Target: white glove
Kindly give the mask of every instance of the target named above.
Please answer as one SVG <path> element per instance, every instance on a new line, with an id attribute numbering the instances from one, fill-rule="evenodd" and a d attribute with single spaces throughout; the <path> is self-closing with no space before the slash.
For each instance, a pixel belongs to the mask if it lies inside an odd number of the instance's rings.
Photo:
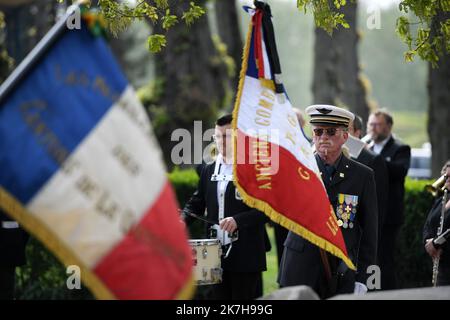
<path id="1" fill-rule="evenodd" d="M 354 294 L 363 294 L 367 293 L 368 289 L 364 284 L 359 282 L 355 282 Z"/>

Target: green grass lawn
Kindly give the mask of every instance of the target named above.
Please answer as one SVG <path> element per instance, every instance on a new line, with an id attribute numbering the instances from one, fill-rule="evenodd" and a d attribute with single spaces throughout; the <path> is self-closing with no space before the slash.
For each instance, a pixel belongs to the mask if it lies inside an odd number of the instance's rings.
<path id="1" fill-rule="evenodd" d="M 402 111 L 400 112 L 393 112 L 394 123 L 393 132 L 405 143 L 409 145 L 414 148 L 420 148 L 422 144 L 429 141 L 427 130 L 427 112 L 410 112 Z"/>
<path id="2" fill-rule="evenodd" d="M 269 237 L 272 246 L 271 251 L 267 252 L 266 259 L 267 257 L 267 270 L 263 274 L 263 291 L 265 295 L 278 289 L 277 277 L 278 271 L 278 265 L 277 260 L 276 247 L 274 233 L 274 229 L 268 226 L 266 227 Z"/>

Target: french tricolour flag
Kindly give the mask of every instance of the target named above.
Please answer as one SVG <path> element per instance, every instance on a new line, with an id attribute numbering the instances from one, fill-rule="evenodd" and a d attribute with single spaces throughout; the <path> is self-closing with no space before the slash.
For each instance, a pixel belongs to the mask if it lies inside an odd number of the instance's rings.
<path id="1" fill-rule="evenodd" d="M 19 81 L 5 81 L 10 85 L 7 94 L 2 90 L 0 109 L 0 207 L 46 245 L 67 265 L 78 265 L 81 270 L 81 279 L 98 298 L 139 299 L 162 299 L 185 298 L 190 297 L 192 261 L 185 228 L 178 215 L 176 201 L 163 164 L 160 150 L 145 112 L 134 91 L 125 78 L 103 38 L 93 36 L 83 23 L 81 30 L 67 30 L 64 21 L 55 26 L 25 61 Z"/>
<path id="2" fill-rule="evenodd" d="M 236 129 L 236 140 L 234 173 L 236 178 L 235 183 L 245 203 L 262 211 L 274 221 L 342 259 L 350 268 L 355 269 L 348 257 L 343 237 L 320 176 L 311 146 L 305 137 L 290 103 L 281 81 L 281 70 L 276 47 L 269 5 L 256 1 L 256 9 L 246 8 L 252 17 L 245 47 L 238 91 L 234 112 L 233 128 Z"/>

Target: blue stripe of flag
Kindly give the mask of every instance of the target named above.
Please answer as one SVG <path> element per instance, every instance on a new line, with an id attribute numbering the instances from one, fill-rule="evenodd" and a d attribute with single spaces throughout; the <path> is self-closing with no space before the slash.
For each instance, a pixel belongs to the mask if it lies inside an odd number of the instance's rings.
<path id="1" fill-rule="evenodd" d="M 56 155 L 64 150 L 69 154 L 76 148 L 96 125 L 124 90 L 128 83 L 105 42 L 102 37 L 94 37 L 83 23 L 81 30 L 67 30 L 28 75 L 19 84 L 0 107 L 0 185 L 11 193 L 23 203 L 27 203 L 59 168 L 61 163 Z"/>
<path id="2" fill-rule="evenodd" d="M 249 52 L 249 56 L 247 58 L 247 68 L 246 75 L 252 77 L 256 79 L 258 79 L 258 73 L 256 65 L 254 49 L 254 27 L 253 27 L 251 32 L 252 32 L 251 36 Z"/>

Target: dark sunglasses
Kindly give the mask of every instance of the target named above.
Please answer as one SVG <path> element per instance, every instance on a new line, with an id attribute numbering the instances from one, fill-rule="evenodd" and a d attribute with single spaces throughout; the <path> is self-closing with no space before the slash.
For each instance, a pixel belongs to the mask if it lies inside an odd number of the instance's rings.
<path id="1" fill-rule="evenodd" d="M 320 137 L 324 132 L 325 131 L 328 136 L 334 136 L 339 129 L 337 128 L 328 128 L 324 129 L 320 128 L 315 128 L 317 129 L 313 129 L 314 135 Z"/>

